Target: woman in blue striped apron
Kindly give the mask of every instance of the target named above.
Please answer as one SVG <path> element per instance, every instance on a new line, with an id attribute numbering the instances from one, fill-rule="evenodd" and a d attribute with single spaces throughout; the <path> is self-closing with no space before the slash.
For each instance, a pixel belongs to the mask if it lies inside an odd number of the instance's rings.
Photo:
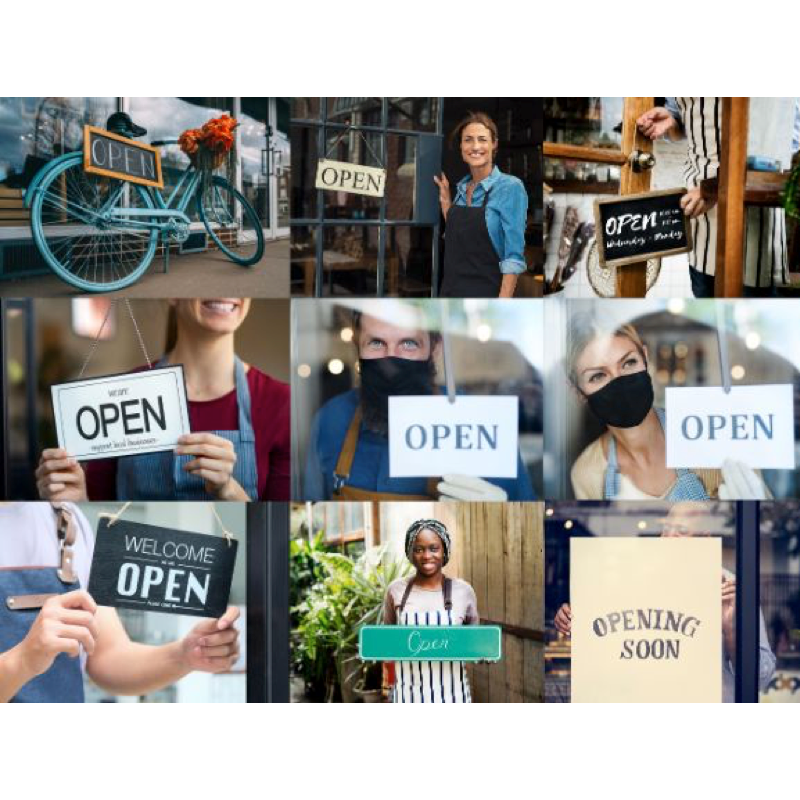
<path id="1" fill-rule="evenodd" d="M 417 572 L 411 578 L 394 581 L 389 587 L 384 606 L 384 623 L 394 625 L 427 626 L 478 625 L 480 621 L 474 589 L 465 581 L 444 576 L 443 569 L 450 559 L 451 537 L 445 526 L 437 520 L 424 519 L 414 522 L 408 529 L 405 540 L 405 553 Z M 457 661 L 409 661 L 395 663 L 395 681 L 391 696 L 392 702 L 405 703 L 471 703 L 469 683 L 464 663 Z"/>
<path id="2" fill-rule="evenodd" d="M 609 330 L 603 329 L 589 315 L 578 315 L 571 320 L 568 345 L 567 370 L 569 380 L 581 400 L 606 428 L 606 432 L 585 448 L 572 467 L 571 476 L 575 497 L 580 500 L 649 500 L 766 499 L 769 494 L 758 472 L 739 462 L 727 461 L 721 470 L 705 469 L 671 469 L 666 466 L 665 411 L 654 406 L 654 388 L 648 369 L 648 351 L 635 328 L 628 324 Z"/>
<path id="3" fill-rule="evenodd" d="M 259 498 L 256 444 L 249 382 L 245 366 L 234 350 L 234 334 L 249 313 L 249 298 L 172 300 L 166 347 L 167 353 L 154 367 L 183 364 L 191 417 L 195 417 L 193 407 L 224 397 L 235 389 L 238 425 L 234 430 L 196 429 L 181 438 L 176 450 L 121 458 L 110 466 L 116 470 L 111 477 L 116 487 L 116 499 L 127 501 L 203 501 L 216 500 L 251 501 Z M 84 468 L 61 449 L 44 450 L 36 476 L 41 499 L 78 501 L 88 499 Z M 96 477 L 108 468 L 108 462 L 90 462 L 87 466 L 90 482 L 104 483 Z"/>
<path id="4" fill-rule="evenodd" d="M 686 157 L 683 177 L 687 192 L 681 201 L 686 214 L 691 220 L 693 251 L 689 254 L 690 274 L 695 297 L 713 297 L 718 223 L 717 204 L 704 198 L 700 188 L 703 180 L 716 178 L 720 166 L 723 97 L 666 97 L 666 106 L 652 109 L 637 120 L 640 131 L 651 139 L 663 137 L 686 140 Z M 770 296 L 776 288 L 789 284 L 785 213 L 782 208 L 750 207 L 746 209 L 744 239 L 744 296 Z M 751 98 L 751 126 L 747 153 L 778 160 L 784 170 L 790 169 L 797 98 Z"/>

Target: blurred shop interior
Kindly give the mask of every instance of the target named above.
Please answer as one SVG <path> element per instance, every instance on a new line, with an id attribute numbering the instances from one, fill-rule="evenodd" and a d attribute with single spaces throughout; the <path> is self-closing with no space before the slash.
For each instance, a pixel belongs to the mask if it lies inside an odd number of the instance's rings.
<path id="1" fill-rule="evenodd" d="M 239 503 L 219 503 L 214 506 L 225 528 L 238 542 L 237 560 L 231 589 L 230 604 L 239 607 L 241 614 L 236 626 L 240 633 L 241 656 L 231 671 L 219 674 L 194 672 L 167 688 L 141 697 L 110 696 L 93 684 L 88 676 L 84 677 L 87 702 L 181 703 L 246 702 L 247 640 L 247 540 L 246 505 Z M 134 522 L 221 537 L 222 532 L 209 503 L 145 503 L 137 502 L 129 504 L 122 519 Z M 179 640 L 188 634 L 200 621 L 199 617 L 123 609 L 119 609 L 118 614 L 131 640 L 138 643 L 158 646 Z M 116 513 L 120 511 L 119 504 L 80 503 L 79 507 L 95 531 L 100 513 Z"/>
<path id="2" fill-rule="evenodd" d="M 610 297 L 616 295 L 616 269 L 600 267 L 595 242 L 594 201 L 620 194 L 620 178 L 628 154 L 623 152 L 623 125 L 625 100 L 638 98 L 608 97 L 544 98 L 544 218 L 545 270 L 549 292 L 562 292 L 568 298 Z M 748 185 L 777 181 L 797 163 L 800 134 L 796 98 L 750 98 L 748 157 Z M 651 260 L 647 272 L 648 296 L 652 298 L 692 297 L 687 254 Z M 655 163 L 650 172 L 650 190 L 685 187 L 687 141 L 662 138 L 654 142 Z M 796 224 L 787 218 L 788 272 L 800 272 L 800 237 L 796 237 Z M 746 202 L 763 206 L 767 201 L 754 188 Z M 655 106 L 663 106 L 667 98 L 652 98 Z M 760 157 L 760 170 L 771 170 L 756 172 L 755 157 Z M 781 199 L 772 196 L 771 204 L 777 205 Z M 762 106 L 761 101 L 769 101 L 772 105 Z"/>
<path id="3" fill-rule="evenodd" d="M 562 603 L 569 602 L 569 543 L 571 537 L 604 536 L 632 536 L 655 537 L 660 535 L 671 504 L 654 502 L 585 502 L 548 503 L 545 512 L 545 544 L 547 557 L 545 570 L 546 680 L 546 698 L 548 702 L 568 702 L 570 695 L 570 640 L 555 630 L 553 620 Z M 760 702 L 800 702 L 800 503 L 794 501 L 760 502 L 759 575 L 760 604 L 770 647 L 776 658 L 776 669 L 769 683 L 760 693 Z M 723 568 L 731 572 L 736 572 L 737 529 L 736 520 L 741 511 L 736 503 L 708 502 L 706 513 L 698 519 L 698 529 L 722 538 Z"/>
<path id="4" fill-rule="evenodd" d="M 522 300 L 512 303 L 496 300 L 449 300 L 447 329 L 450 333 L 457 393 L 468 395 L 515 395 L 519 397 L 519 444 L 523 462 L 527 468 L 537 495 L 541 496 L 544 420 L 542 370 L 544 356 L 541 336 L 543 320 L 542 301 Z M 357 309 L 396 324 L 410 309 L 426 321 L 428 330 L 439 331 L 442 327 L 441 307 L 438 301 L 404 301 L 387 299 L 383 300 L 352 301 L 346 304 L 332 300 L 296 300 L 292 302 L 292 423 L 293 497 L 302 497 L 302 472 L 305 462 L 311 425 L 315 413 L 329 400 L 356 387 L 358 353 L 353 341 L 352 312 Z M 437 385 L 444 386 L 443 364 L 437 364 Z"/>
<path id="5" fill-rule="evenodd" d="M 450 133 L 469 112 L 486 112 L 497 123 L 500 138 L 497 167 L 523 181 L 529 200 L 525 255 L 529 271 L 520 277 L 517 296 L 541 296 L 542 229 L 541 154 L 541 98 L 295 98 L 291 124 L 292 192 L 292 235 L 291 276 L 292 294 L 308 296 L 436 296 L 443 262 L 441 232 L 443 227 L 434 175 L 446 173 L 454 197 L 456 183 L 468 173 L 458 150 L 452 148 L 448 141 Z M 384 199 L 315 189 L 317 163 L 324 158 L 387 169 L 387 190 Z"/>
<path id="6" fill-rule="evenodd" d="M 49 273 L 49 269 L 32 241 L 29 210 L 24 206 L 24 194 L 37 171 L 50 160 L 83 147 L 83 129 L 85 125 L 104 127 L 109 116 L 116 111 L 125 111 L 148 132 L 141 142 L 176 140 L 184 130 L 202 126 L 206 121 L 224 114 L 232 115 L 240 122 L 232 157 L 223 168 L 228 171 L 227 177 L 255 208 L 267 240 L 288 237 L 290 172 L 289 143 L 290 98 L 232 98 L 106 97 L 69 98 L 49 97 L 14 98 L 4 97 L 0 99 L 0 280 Z M 160 146 L 165 185 L 162 191 L 167 196 L 190 161 L 176 144 Z M 196 208 L 187 211 L 197 221 Z M 199 247 L 196 241 L 185 246 Z"/>
<path id="7" fill-rule="evenodd" d="M 717 330 L 719 308 L 724 308 L 732 385 L 794 384 L 796 404 L 800 396 L 800 323 L 793 301 L 783 299 L 761 300 L 628 300 L 598 304 L 587 300 L 553 300 L 545 302 L 545 329 L 551 333 L 545 353 L 546 398 L 545 421 L 547 429 L 545 483 L 547 497 L 566 499 L 574 497 L 569 472 L 583 449 L 602 434 L 604 429 L 568 381 L 564 365 L 570 345 L 570 321 L 585 314 L 605 329 L 610 331 L 623 324 L 633 324 L 647 347 L 650 373 L 654 384 L 656 408 L 664 408 L 666 387 L 691 387 L 722 385 Z M 795 497 L 800 490 L 800 478 L 795 470 L 763 470 L 763 476 L 774 498 Z M 800 442 L 800 421 L 795 415 L 795 436 Z"/>
<path id="8" fill-rule="evenodd" d="M 82 364 L 90 352 L 107 313 L 108 319 L 85 372 L 85 377 L 122 373 L 147 366 L 126 301 L 114 303 L 104 296 L 72 299 L 33 299 L 0 301 L 0 338 L 5 344 L 1 384 L 5 389 L 0 404 L 5 405 L 5 441 L 7 461 L 6 497 L 17 499 L 36 499 L 34 473 L 42 448 L 55 446 L 56 440 L 50 389 L 52 385 L 78 378 Z M 253 299 L 247 317 L 236 334 L 236 350 L 241 359 L 277 380 L 289 382 L 289 302 L 285 300 Z M 167 300 L 130 300 L 130 309 L 141 333 L 150 360 L 155 363 L 163 354 L 167 335 L 169 304 Z"/>
<path id="9" fill-rule="evenodd" d="M 474 702 L 541 702 L 543 698 L 542 566 L 542 505 L 533 503 L 399 503 L 313 503 L 291 505 L 290 590 L 292 661 L 292 697 L 293 701 L 382 702 L 387 698 L 386 672 L 377 664 L 357 660 L 358 631 L 363 624 L 383 624 L 383 602 L 390 582 L 414 574 L 403 548 L 408 525 L 419 519 L 435 519 L 444 523 L 452 537 L 451 559 L 444 574 L 467 581 L 474 588 L 482 624 L 498 625 L 504 630 L 500 663 L 467 665 Z"/>

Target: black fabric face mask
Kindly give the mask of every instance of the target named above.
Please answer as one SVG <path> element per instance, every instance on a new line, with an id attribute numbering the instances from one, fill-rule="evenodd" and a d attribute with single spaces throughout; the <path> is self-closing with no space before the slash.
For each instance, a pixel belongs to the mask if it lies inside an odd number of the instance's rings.
<path id="1" fill-rule="evenodd" d="M 621 428 L 631 428 L 641 424 L 654 404 L 654 391 L 651 377 L 646 369 L 636 373 L 615 378 L 598 391 L 590 395 L 584 395 L 591 410 L 599 420 L 609 426 Z"/>
<path id="2" fill-rule="evenodd" d="M 392 357 L 384 357 L 376 359 L 360 359 L 361 389 L 362 415 L 366 427 L 385 435 L 388 431 L 388 397 L 395 396 L 430 395 L 434 390 L 434 370 L 431 358 L 423 361 Z"/>

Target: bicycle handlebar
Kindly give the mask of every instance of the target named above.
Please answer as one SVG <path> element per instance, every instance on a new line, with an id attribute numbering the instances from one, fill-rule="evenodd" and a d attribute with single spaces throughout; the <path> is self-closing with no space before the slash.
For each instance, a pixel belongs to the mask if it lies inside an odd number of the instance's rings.
<path id="1" fill-rule="evenodd" d="M 151 142 L 151 146 L 158 147 L 170 145 L 178 145 L 178 139 L 165 139 L 163 140 L 155 140 Z"/>

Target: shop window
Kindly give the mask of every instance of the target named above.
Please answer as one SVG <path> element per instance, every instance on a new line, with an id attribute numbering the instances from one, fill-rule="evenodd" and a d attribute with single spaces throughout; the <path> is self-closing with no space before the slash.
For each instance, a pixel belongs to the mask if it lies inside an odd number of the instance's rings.
<path id="1" fill-rule="evenodd" d="M 374 294 L 376 289 L 379 231 L 377 227 L 363 225 L 357 226 L 326 226 L 323 230 L 323 295 L 353 295 Z"/>
<path id="2" fill-rule="evenodd" d="M 388 127 L 392 129 L 435 132 L 437 125 L 437 117 L 441 106 L 439 98 L 433 98 L 412 97 L 410 98 L 388 98 Z"/>
<path id="3" fill-rule="evenodd" d="M 397 225 L 387 228 L 386 271 L 386 291 L 390 296 L 421 297 L 429 295 L 432 277 L 431 262 L 431 252 L 433 245 L 433 230 L 426 227 Z"/>
<path id="4" fill-rule="evenodd" d="M 309 97 L 311 98 L 292 98 L 291 101 L 292 106 L 291 111 L 291 115 L 293 119 L 302 120 L 319 120 L 321 112 L 321 98 Z"/>

